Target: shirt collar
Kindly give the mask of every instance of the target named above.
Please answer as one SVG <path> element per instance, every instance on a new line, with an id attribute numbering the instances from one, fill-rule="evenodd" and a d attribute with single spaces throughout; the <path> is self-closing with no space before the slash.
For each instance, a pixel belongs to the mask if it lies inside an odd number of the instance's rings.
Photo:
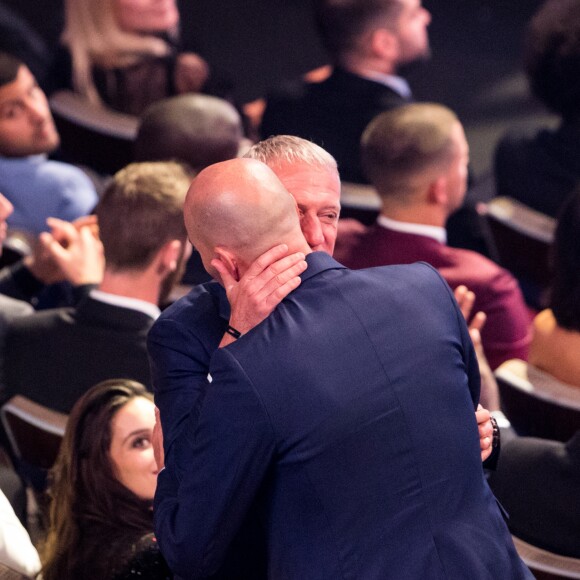
<path id="1" fill-rule="evenodd" d="M 437 226 L 428 225 L 405 222 L 397 221 L 380 214 L 377 219 L 377 224 L 382 227 L 399 232 L 408 233 L 429 237 L 446 246 L 447 240 L 447 234 L 445 228 Z"/>
<path id="2" fill-rule="evenodd" d="M 390 88 L 402 97 L 408 100 L 412 100 L 412 92 L 408 83 L 403 77 L 368 71 L 361 73 L 359 71 L 358 75 L 362 77 L 382 84 Z"/>
<path id="3" fill-rule="evenodd" d="M 149 316 L 154 320 L 158 318 L 160 314 L 160 310 L 157 305 L 143 300 L 134 298 L 107 293 L 97 289 L 94 289 L 89 292 L 91 298 L 104 303 L 141 312 Z"/>

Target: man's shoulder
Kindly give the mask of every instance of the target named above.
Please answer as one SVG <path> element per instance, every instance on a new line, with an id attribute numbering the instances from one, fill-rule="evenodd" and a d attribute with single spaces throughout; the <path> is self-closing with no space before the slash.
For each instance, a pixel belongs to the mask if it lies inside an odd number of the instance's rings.
<path id="1" fill-rule="evenodd" d="M 162 312 L 158 320 L 188 320 L 192 318 L 201 317 L 207 314 L 218 314 L 220 302 L 225 299 L 225 291 L 221 285 L 215 281 L 211 281 L 206 283 L 194 286 L 187 294 L 173 303 Z"/>
<path id="2" fill-rule="evenodd" d="M 229 317 L 229 308 L 225 291 L 221 285 L 214 281 L 211 281 L 194 287 L 191 291 L 164 310 L 154 324 L 149 334 L 149 342 L 153 341 L 157 338 L 161 339 L 169 332 L 178 327 L 187 330 L 188 334 L 199 335 L 217 332 L 223 334 L 223 321 L 227 321 Z"/>
<path id="3" fill-rule="evenodd" d="M 359 269 L 352 269 L 330 270 L 328 276 L 324 271 L 320 278 L 322 284 L 331 284 L 335 286 L 344 288 L 351 296 L 355 297 L 359 294 L 371 293 L 377 296 L 405 291 L 407 293 L 415 291 L 419 288 L 431 287 L 441 289 L 446 288 L 447 284 L 439 272 L 431 265 L 426 262 L 418 262 L 411 264 L 391 264 Z M 301 291 L 299 286 L 297 292 Z"/>
<path id="4" fill-rule="evenodd" d="M 493 288 L 493 285 L 502 280 L 506 282 L 512 282 L 516 283 L 515 279 L 510 273 L 488 258 L 474 251 L 460 248 L 456 248 L 448 246 L 442 246 L 441 253 L 449 259 L 445 268 L 447 272 L 452 272 L 458 276 L 460 283 L 465 284 L 474 291 Z"/>
<path id="5" fill-rule="evenodd" d="M 76 166 L 62 162 L 48 159 L 38 165 L 36 170 L 39 177 L 49 185 L 66 185 L 89 190 L 93 192 L 95 191 L 94 185 L 86 173 Z"/>
<path id="6" fill-rule="evenodd" d="M 64 326 L 75 325 L 75 308 L 71 307 L 53 309 L 33 312 L 26 316 L 19 317 L 12 320 L 9 327 L 9 334 L 12 340 L 23 339 L 30 339 L 34 336 L 42 335 L 46 333 L 56 332 L 60 332 Z"/>
<path id="7" fill-rule="evenodd" d="M 31 305 L 26 302 L 2 295 L 0 295 L 0 317 L 7 321 L 11 321 L 13 319 L 33 313 L 34 311 Z"/>

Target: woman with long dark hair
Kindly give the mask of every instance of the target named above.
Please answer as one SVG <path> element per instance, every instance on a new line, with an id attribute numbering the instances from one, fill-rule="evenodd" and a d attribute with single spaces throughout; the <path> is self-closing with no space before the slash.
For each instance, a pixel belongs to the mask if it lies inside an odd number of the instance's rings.
<path id="1" fill-rule="evenodd" d="M 173 577 L 160 553 L 152 531 L 152 501 L 156 487 L 157 473 L 151 442 L 152 431 L 155 422 L 152 395 L 140 384 L 127 379 L 103 381 L 88 391 L 73 407 L 57 461 L 51 472 L 50 526 L 43 552 L 42 580 L 83 579 L 97 579 L 153 578 L 162 580 Z"/>

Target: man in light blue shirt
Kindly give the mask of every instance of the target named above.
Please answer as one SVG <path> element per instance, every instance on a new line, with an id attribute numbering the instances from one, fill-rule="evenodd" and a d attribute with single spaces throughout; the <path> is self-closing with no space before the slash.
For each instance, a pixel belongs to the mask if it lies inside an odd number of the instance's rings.
<path id="1" fill-rule="evenodd" d="M 46 156 L 59 146 L 59 136 L 53 121 L 46 96 L 27 67 L 21 62 L 8 54 L 0 53 L 0 190 L 14 206 L 14 211 L 8 220 L 9 227 L 27 232 L 35 235 L 47 229 L 46 217 L 55 217 L 70 221 L 91 212 L 97 201 L 97 194 L 91 181 L 81 170 L 71 165 L 49 160 Z"/>

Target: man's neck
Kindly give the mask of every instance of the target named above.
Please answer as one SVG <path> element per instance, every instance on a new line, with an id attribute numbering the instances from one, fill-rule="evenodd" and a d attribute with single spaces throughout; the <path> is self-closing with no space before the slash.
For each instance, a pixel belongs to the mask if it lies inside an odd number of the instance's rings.
<path id="1" fill-rule="evenodd" d="M 160 289 L 160 282 L 151 275 L 148 271 L 144 272 L 112 272 L 109 270 L 105 270 L 103 280 L 99 286 L 99 290 L 110 294 L 142 300 L 156 305 L 158 304 Z"/>
<path id="2" fill-rule="evenodd" d="M 397 75 L 397 68 L 394 62 L 385 62 L 381 60 L 371 59 L 358 57 L 357 55 L 346 55 L 339 61 L 339 66 L 351 73 L 363 77 L 369 75 Z"/>
<path id="3" fill-rule="evenodd" d="M 431 206 L 407 206 L 403 207 L 392 205 L 387 205 L 383 204 L 381 211 L 381 215 L 396 221 L 439 227 L 445 227 L 447 216 L 443 211 Z"/>

